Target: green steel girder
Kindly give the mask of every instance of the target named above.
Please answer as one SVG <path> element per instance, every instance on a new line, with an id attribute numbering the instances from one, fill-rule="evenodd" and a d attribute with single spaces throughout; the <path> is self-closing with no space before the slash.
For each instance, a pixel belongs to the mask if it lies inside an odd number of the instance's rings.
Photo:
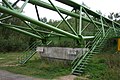
<path id="1" fill-rule="evenodd" d="M 53 6 L 51 5 L 50 4 L 43 1 L 35 0 L 29 0 L 29 4 L 30 3 L 34 5 L 40 6 L 45 8 L 48 9 L 55 11 L 56 11 L 55 8 L 51 7 Z M 78 19 L 80 18 L 80 15 L 76 13 L 71 12 L 65 9 L 63 9 L 59 7 L 56 6 L 59 11 L 64 14 L 68 15 L 72 17 L 74 17 Z M 83 20 L 89 22 L 93 23 L 92 22 L 91 20 L 84 17 L 82 17 Z M 102 25 L 100 22 L 94 21 L 93 22 L 100 26 Z M 68 0 L 62 0 L 68 2 L 70 1 Z M 106 27 L 108 26 L 104 24 L 105 28 Z M 24 1 L 26 0 L 21 0 Z"/>
<path id="2" fill-rule="evenodd" d="M 20 29 L 15 27 L 11 27 L 7 25 L 3 24 L 0 23 L 0 27 L 5 27 L 12 30 L 23 33 L 23 34 L 31 36 L 38 39 L 43 39 L 41 37 L 35 34 L 28 32 L 25 30 Z"/>
<path id="3" fill-rule="evenodd" d="M 23 15 L 19 13 L 16 11 L 11 10 L 2 6 L 0 6 L 0 12 L 6 13 L 10 13 L 9 14 L 19 18 L 23 20 L 25 20 L 35 24 L 44 28 L 47 28 L 48 29 L 56 32 L 70 37 L 76 39 L 80 40 L 80 37 L 77 36 L 65 31 L 52 26 L 44 23 L 31 18 Z"/>
<path id="4" fill-rule="evenodd" d="M 97 26 L 96 24 L 93 20 L 85 9 L 84 7 L 83 10 L 86 14 L 90 20 L 91 20 L 95 27 L 99 29 L 100 32 L 99 26 L 98 28 L 98 24 Z"/>
<path id="5" fill-rule="evenodd" d="M 38 10 L 37 5 L 35 5 L 35 8 L 38 20 L 40 21 L 39 11 Z"/>
<path id="6" fill-rule="evenodd" d="M 7 26 L 13 27 L 24 30 L 27 31 L 25 30 L 32 32 L 35 32 L 30 28 L 21 26 L 13 25 L 12 25 L 1 23 L 2 25 Z M 46 31 L 35 29 L 37 32 L 42 33 L 54 35 L 62 37 L 66 37 L 67 36 L 56 33 L 53 33 Z M 36 34 L 36 35 L 40 36 L 37 34 Z M 35 34 L 36 33 L 34 33 L 34 34 Z"/>
<path id="7" fill-rule="evenodd" d="M 81 33 L 90 25 L 90 21 L 88 24 L 87 22 L 87 25 L 82 29 Z"/>
<path id="8" fill-rule="evenodd" d="M 13 7 L 21 0 L 17 0 L 13 5 L 11 5 L 5 0 L 2 1 L 9 7 L 9 8 L 13 10 L 14 8 Z M 18 11 L 18 12 L 22 12 L 24 8 L 28 2 L 30 0 L 26 0 L 25 2 Z M 4 18 L 3 16 L 5 15 L 0 16 L 3 17 L 3 18 L 0 19 L 0 21 L 8 19 L 12 17 L 13 16 L 9 16 L 9 15 L 5 17 Z"/>
<path id="9" fill-rule="evenodd" d="M 64 21 L 63 20 L 58 24 L 56 24 L 58 25 L 54 27 L 58 28 Z M 52 35 L 50 34 L 54 32 L 52 30 L 51 32 L 48 36 Z M 68 15 L 64 18 L 65 20 L 68 16 Z M 73 11 L 73 10 L 72 9 L 72 11 Z"/>
<path id="10" fill-rule="evenodd" d="M 38 34 L 38 35 L 44 37 L 39 33 L 29 24 L 23 20 L 21 19 L 25 24 Z M 28 2 L 30 0 L 26 0 L 24 4 L 22 6 L 18 11 L 18 12 L 22 12 L 22 11 Z M 2 1 L 11 9 L 15 11 L 15 9 L 5 0 Z"/>
<path id="11" fill-rule="evenodd" d="M 104 27 L 103 23 L 104 25 L 103 20 L 101 15 L 101 20 L 102 28 L 103 36 L 105 36 L 105 31 Z"/>
<path id="12" fill-rule="evenodd" d="M 78 35 L 71 25 L 69 24 L 67 20 L 63 17 L 61 13 L 58 9 L 52 2 L 51 0 L 48 0 L 58 13 L 63 20 L 68 26 L 74 34 L 78 36 Z"/>
<path id="13" fill-rule="evenodd" d="M 42 1 L 38 1 L 38 0 L 29 0 L 29 3 L 33 4 L 33 5 L 38 5 L 38 6 L 44 7 L 44 8 L 50 9 L 50 10 L 54 10 L 55 11 L 55 9 L 50 4 L 47 3 Z M 79 16 L 79 14 L 74 13 L 67 10 L 57 7 L 60 12 L 79 19 L 80 16 Z M 82 17 L 82 18 L 84 21 L 91 22 L 92 23 L 92 21 L 90 19 L 87 19 L 88 18 Z M 101 26 L 102 24 L 100 22 L 93 21 L 94 23 L 96 23 L 97 25 Z M 105 27 L 107 27 L 107 25 L 106 24 L 104 24 Z M 3 18 L 3 19 L 7 19 L 7 18 Z M 22 1 L 25 1 L 25 0 L 22 0 Z M 1 18 L 0 20 L 2 20 Z M 9 18 L 9 17 L 8 17 Z"/>
<path id="14" fill-rule="evenodd" d="M 22 12 L 25 7 L 27 4 L 29 0 L 26 0 L 25 2 L 21 7 L 19 11 L 20 12 Z"/>
<path id="15" fill-rule="evenodd" d="M 80 7 L 80 16 L 79 20 L 80 18 L 79 23 L 79 35 L 81 35 L 82 31 L 82 7 Z"/>
<path id="16" fill-rule="evenodd" d="M 84 7 L 84 6 L 77 3 L 71 0 L 55 0 L 58 1 L 72 7 L 74 7 L 74 8 L 79 10 L 81 6 L 85 9 L 88 14 L 100 19 L 101 15 L 91 10 L 86 7 Z M 112 21 L 112 20 L 109 19 L 104 17 L 105 16 L 101 16 L 109 23 L 113 22 Z M 113 23 L 116 24 L 119 28 L 120 26 L 120 24 L 116 22 Z M 84 11 L 83 10 L 83 12 L 84 12 Z"/>

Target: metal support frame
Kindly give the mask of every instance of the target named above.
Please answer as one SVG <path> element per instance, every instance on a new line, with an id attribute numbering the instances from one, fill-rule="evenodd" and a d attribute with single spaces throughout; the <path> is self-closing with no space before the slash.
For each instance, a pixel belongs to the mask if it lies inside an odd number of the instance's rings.
<path id="1" fill-rule="evenodd" d="M 39 0 L 22 0 L 20 1 L 24 1 L 24 3 L 19 10 L 14 9 L 14 7 L 20 0 L 18 0 L 12 5 L 6 0 L 1 0 L 4 2 L 5 6 L 0 5 L 0 12 L 4 13 L 3 14 L 0 18 L 1 24 L 0 22 L 0 27 L 4 27 L 30 36 L 38 39 L 42 41 L 41 42 L 45 40 L 42 45 L 48 45 L 53 42 L 52 39 L 53 39 L 60 36 L 68 39 L 70 38 L 77 42 L 78 43 L 78 47 L 80 47 L 84 46 L 84 48 L 89 48 L 89 50 L 82 55 L 78 54 L 74 61 L 73 59 L 72 66 L 72 73 L 76 72 L 74 71 L 79 71 L 79 73 L 81 73 L 85 64 L 86 64 L 87 60 L 94 52 L 99 47 L 104 44 L 106 39 L 113 37 L 116 37 L 118 32 L 120 30 L 116 30 L 120 28 L 120 24 L 116 22 L 110 20 L 95 12 L 83 6 L 76 3 L 71 0 L 55 0 L 58 1 L 73 8 L 73 10 L 71 11 L 55 6 L 51 0 L 47 0 L 51 3 L 47 3 L 43 1 Z M 46 23 L 44 23 L 41 21 L 40 20 L 38 9 L 39 6 L 52 10 L 58 13 L 62 20 L 57 26 L 53 26 Z M 31 3 L 31 4 L 35 5 L 36 12 L 38 19 L 39 20 L 36 20 L 22 14 L 21 13 L 27 4 L 27 3 Z M 2 20 L 6 20 L 7 19 L 12 18 L 12 16 L 19 18 L 22 21 L 27 25 L 27 27 L 10 24 L 5 23 L 5 21 L 3 24 Z M 82 32 L 86 30 L 86 29 L 91 26 L 88 25 L 92 24 L 100 31 L 94 33 L 96 34 L 92 36 L 86 36 L 82 35 Z M 68 23 L 67 18 L 69 16 L 75 18 L 75 25 L 76 30 L 74 30 L 73 26 L 70 25 L 70 23 Z M 71 31 L 66 31 L 59 28 L 59 27 L 63 22 L 65 22 Z M 42 29 L 46 29 L 46 31 L 37 29 L 30 25 L 29 23 L 31 23 L 37 25 L 37 27 L 41 27 Z M 23 64 L 24 63 L 32 57 L 35 53 L 37 51 L 34 51 L 34 53 L 30 54 L 29 57 L 28 57 L 23 60 Z M 90 49 L 88 46 L 89 42 L 85 44 L 84 43 L 86 39 L 90 40 L 92 43 L 92 45 Z M 82 16 L 83 12 L 84 13 L 88 16 L 86 17 Z M 110 34 L 114 31 L 116 35 L 116 36 Z M 86 25 L 82 25 L 82 22 L 86 22 L 87 23 Z M 66 17 L 63 17 L 62 13 L 66 15 Z M 79 10 L 79 13 L 77 13 L 77 10 Z M 44 32 L 45 36 L 42 35 Z M 76 21 L 78 21 L 79 18 L 79 23 Z M 72 11 L 75 10 L 75 12 Z M 7 15 L 7 16 L 5 15 L 6 13 Z M 79 27 L 78 25 L 79 24 Z M 49 35 L 46 35 L 47 34 Z"/>
<path id="2" fill-rule="evenodd" d="M 41 40 L 41 37 L 32 33 L 28 32 L 25 30 L 20 29 L 15 27 L 11 27 L 7 25 L 3 24 L 0 23 L 0 27 L 4 27 L 18 32 L 22 33 L 26 35 L 28 35 Z"/>
<path id="3" fill-rule="evenodd" d="M 26 25 L 34 31 L 35 31 L 35 34 L 36 32 L 39 36 L 43 38 L 43 35 L 42 35 L 38 32 L 28 23 L 24 21 L 23 21 Z"/>
<path id="4" fill-rule="evenodd" d="M 30 32 L 30 33 L 35 32 L 30 28 L 29 28 L 21 26 L 13 25 L 9 24 L 1 23 L 2 25 L 11 27 L 21 29 L 25 31 Z M 68 37 L 57 33 L 53 33 L 46 31 L 35 29 L 37 32 L 42 33 L 54 35 L 64 37 Z M 34 34 L 35 33 L 33 33 L 33 34 Z M 36 35 L 37 35 L 37 34 L 36 33 Z"/>
<path id="5" fill-rule="evenodd" d="M 94 23 L 93 19 L 92 19 L 84 8 L 83 9 L 88 17 L 92 22 L 96 28 L 100 31 L 101 31 L 97 25 L 95 24 L 97 23 Z"/>
<path id="6" fill-rule="evenodd" d="M 77 36 L 72 34 L 57 28 L 52 26 L 39 21 L 33 19 L 29 17 L 23 15 L 17 12 L 11 10 L 4 7 L 0 6 L 0 12 L 7 13 L 8 13 L 21 19 L 23 19 L 27 21 L 31 22 L 38 25 L 38 26 L 42 26 L 41 27 L 49 29 L 64 35 L 66 35 L 72 38 L 79 39 L 81 39 Z"/>
<path id="7" fill-rule="evenodd" d="M 115 34 L 117 37 L 117 32 L 116 31 L 114 22 L 112 20 L 112 25 L 114 29 Z"/>
<path id="8" fill-rule="evenodd" d="M 38 20 L 40 21 L 40 18 L 38 10 L 37 5 L 35 5 L 35 8 L 37 15 Z"/>
<path id="9" fill-rule="evenodd" d="M 25 2 L 21 7 L 19 11 L 20 12 L 22 12 L 25 7 L 27 4 L 29 0 L 26 0 Z"/>
<path id="10" fill-rule="evenodd" d="M 102 28 L 103 36 L 105 36 L 105 31 L 104 27 L 103 23 L 104 25 L 103 20 L 101 15 L 100 19 L 101 19 Z"/>
<path id="11" fill-rule="evenodd" d="M 23 20 L 21 19 L 24 23 L 34 31 L 40 36 L 43 36 L 41 35 L 29 24 Z M 18 12 L 21 12 L 24 8 L 28 2 L 30 0 L 26 0 L 24 4 L 22 6 Z M 15 11 L 15 10 L 6 0 L 2 0 L 4 1 L 6 5 L 8 5 L 9 8 Z"/>
<path id="12" fill-rule="evenodd" d="M 90 23 L 86 23 L 88 24 L 82 29 L 81 33 L 92 23 L 88 22 Z"/>
<path id="13" fill-rule="evenodd" d="M 81 35 L 82 31 L 82 5 L 80 8 L 80 16 L 79 27 L 79 35 Z"/>
<path id="14" fill-rule="evenodd" d="M 11 5 L 5 0 L 2 1 L 11 9 L 14 10 L 14 8 L 13 7 L 21 0 L 17 0 L 13 5 Z M 18 12 L 22 12 L 24 8 L 27 4 L 29 0 L 26 0 L 25 2 L 18 11 Z M 13 16 L 6 16 L 8 17 L 1 18 L 0 21 L 8 19 L 12 17 Z M 2 16 L 4 16 L 3 14 Z"/>
<path id="15" fill-rule="evenodd" d="M 57 28 L 65 21 L 63 20 L 59 22 L 60 23 L 56 25 L 58 26 L 54 26 Z M 63 19 L 67 19 L 68 18 L 68 14 L 67 16 Z M 50 36 L 52 34 L 47 35 Z M 50 32 L 53 33 L 53 31 Z M 71 11 L 72 12 L 74 9 Z"/>
<path id="16" fill-rule="evenodd" d="M 68 26 L 75 35 L 78 35 L 72 27 L 68 22 L 62 15 L 59 10 L 60 9 L 56 9 L 58 8 L 53 4 L 51 0 L 48 0 L 58 13 L 60 16 Z"/>

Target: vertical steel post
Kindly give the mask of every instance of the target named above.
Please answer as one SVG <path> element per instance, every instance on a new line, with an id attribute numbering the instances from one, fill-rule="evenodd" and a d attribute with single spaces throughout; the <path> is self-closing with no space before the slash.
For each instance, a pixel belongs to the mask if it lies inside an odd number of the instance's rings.
<path id="1" fill-rule="evenodd" d="M 79 16 L 80 14 L 79 26 L 79 35 L 81 35 L 82 27 L 82 6 L 80 6 L 80 12 Z"/>
<path id="2" fill-rule="evenodd" d="M 105 36 L 105 32 L 103 20 L 102 18 L 104 17 L 100 16 L 102 26 L 103 38 Z"/>
<path id="3" fill-rule="evenodd" d="M 75 23 L 76 33 L 78 33 L 78 20 L 75 16 Z M 75 9 L 75 13 L 77 13 L 77 9 Z"/>
<path id="4" fill-rule="evenodd" d="M 38 20 L 40 21 L 39 11 L 38 10 L 37 5 L 35 5 L 35 8 L 37 15 Z"/>
<path id="5" fill-rule="evenodd" d="M 117 33 L 115 27 L 114 21 L 112 21 L 112 25 L 116 36 L 117 36 Z"/>

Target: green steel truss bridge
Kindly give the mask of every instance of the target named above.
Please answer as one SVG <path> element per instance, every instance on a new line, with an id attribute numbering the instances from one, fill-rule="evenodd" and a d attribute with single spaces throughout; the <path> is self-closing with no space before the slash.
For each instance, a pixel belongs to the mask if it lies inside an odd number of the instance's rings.
<path id="1" fill-rule="evenodd" d="M 72 68 L 71 73 L 77 75 L 78 75 L 84 72 L 85 68 L 88 63 L 89 60 L 94 54 L 99 53 L 103 46 L 109 38 L 119 37 L 120 28 L 120 24 L 117 23 L 112 20 L 109 19 L 89 9 L 84 6 L 74 2 L 71 0 L 55 0 L 57 1 L 68 6 L 72 7 L 73 9 L 70 11 L 59 7 L 54 4 L 53 4 L 52 0 L 48 0 L 49 2 L 49 3 L 39 0 L 16 0 L 16 2 L 12 4 L 9 3 L 8 0 L 2 0 L 1 4 L 0 5 L 0 27 L 4 27 L 9 29 L 12 30 L 25 34 L 38 39 L 42 41 L 47 40 L 47 45 L 48 45 L 53 41 L 49 39 L 51 38 L 58 37 L 64 37 L 73 39 L 78 42 L 79 47 L 85 48 L 89 48 L 90 49 L 81 56 L 78 54 L 71 64 L 72 64 Z M 53 26 L 46 23 L 41 22 L 38 10 L 38 7 L 42 7 L 47 9 L 50 10 L 57 12 L 62 19 L 62 20 L 57 26 Z M 33 4 L 33 6 L 35 6 L 36 13 L 38 18 L 38 20 L 36 20 L 27 16 L 22 14 L 22 12 L 25 7 L 28 3 Z M 27 27 L 23 26 L 15 25 L 11 23 L 7 23 L 4 21 L 13 18 L 11 17 L 15 17 L 19 19 L 26 24 Z M 33 52 L 24 54 L 20 59 L 21 64 L 23 64 L 27 62 L 36 52 L 35 49 Z M 67 20 L 67 19 L 69 16 L 75 19 L 76 22 L 75 27 L 75 29 Z M 93 35 L 89 35 L 89 33 L 85 35 L 85 34 L 82 33 L 85 31 L 87 31 L 87 28 L 91 29 L 90 25 L 91 25 L 96 29 L 89 32 L 94 32 L 94 34 Z M 70 30 L 68 31 L 63 30 L 58 27 L 64 22 Z M 20 9 L 15 9 L 15 6 L 21 1 L 23 1 L 24 2 Z M 37 29 L 33 27 L 30 23 L 37 25 L 38 27 L 45 28 L 43 29 Z M 63 17 L 62 13 L 66 15 L 66 17 Z M 47 34 L 47 36 L 42 35 L 42 33 Z M 30 49 L 32 50 L 34 46 L 33 45 Z M 83 25 L 83 23 L 84 22 L 87 24 Z M 36 44 L 37 43 L 33 44 L 36 45 Z"/>

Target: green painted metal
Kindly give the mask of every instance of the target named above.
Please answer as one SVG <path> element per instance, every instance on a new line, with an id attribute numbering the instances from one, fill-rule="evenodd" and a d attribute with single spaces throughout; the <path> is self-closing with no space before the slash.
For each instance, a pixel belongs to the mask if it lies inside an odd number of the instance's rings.
<path id="1" fill-rule="evenodd" d="M 41 36 L 40 33 L 39 33 L 29 24 L 23 20 L 22 21 L 34 31 L 40 36 Z M 29 0 L 26 0 L 25 2 L 19 10 L 20 13 L 24 8 L 25 7 Z M 10 9 L 15 10 L 6 0 L 2 0 L 4 1 L 7 6 L 8 4 L 8 6 Z"/>
<path id="2" fill-rule="evenodd" d="M 58 28 L 64 21 L 63 19 L 62 21 L 60 21 L 60 23 L 56 26 L 54 27 Z M 48 36 L 52 35 L 50 34 L 54 32 L 52 30 L 51 32 Z M 68 15 L 64 18 L 65 19 L 69 18 L 68 17 Z M 71 11 L 72 12 L 74 9 Z"/>
<path id="3" fill-rule="evenodd" d="M 88 49 L 89 50 L 81 55 L 79 52 L 78 54 L 71 64 L 72 64 L 72 72 L 70 73 L 78 75 L 82 73 L 83 73 L 84 70 L 86 65 L 87 65 L 89 60 L 95 53 L 99 53 L 100 51 L 103 47 L 107 40 L 107 39 L 115 37 L 118 37 L 118 33 L 120 32 L 120 24 L 118 24 L 118 23 L 106 18 L 103 16 L 89 9 L 84 6 L 74 2 L 71 0 L 55 0 L 57 1 L 72 7 L 73 9 L 74 10 L 70 11 L 67 10 L 56 6 L 49 0 L 50 4 L 40 0 L 23 0 L 21 1 L 25 1 L 20 9 L 21 10 L 15 10 L 14 7 L 20 0 L 17 0 L 13 5 L 8 2 L 7 0 L 3 0 L 3 1 L 6 6 L 4 6 L 0 5 L 0 12 L 2 12 L 4 14 L 0 16 L 0 22 L 1 20 L 0 27 L 4 27 L 21 33 L 25 34 L 38 39 L 40 40 L 41 45 L 48 45 L 52 43 L 53 41 L 51 40 L 60 36 L 68 39 L 70 38 L 74 39 L 78 44 L 79 46 L 85 46 L 84 48 Z M 37 7 L 39 7 L 39 6 L 43 7 L 47 9 L 55 11 L 60 15 L 63 20 L 56 26 L 52 26 L 48 24 L 41 22 L 40 19 L 39 13 Z M 34 54 L 35 56 L 36 50 L 35 50 L 36 48 L 38 43 L 35 42 L 32 46 L 29 47 L 19 59 L 20 59 L 20 63 L 23 64 L 27 62 Z M 29 3 L 35 5 L 36 12 L 37 14 L 38 20 L 36 20 L 24 15 L 21 13 L 28 2 Z M 1 22 L 8 19 L 13 17 L 12 16 L 19 18 L 22 21 L 28 26 L 26 27 L 15 25 L 5 23 Z M 85 36 L 83 33 L 91 24 L 95 26 L 96 31 L 93 32 L 96 33 L 89 36 L 86 36 L 90 34 L 88 32 Z M 66 20 L 68 16 L 74 17 L 75 19 L 75 31 L 73 27 L 73 26 L 70 25 L 67 20 Z M 71 31 L 65 31 L 59 28 L 59 26 L 64 22 L 67 24 Z M 47 29 L 46 31 L 36 29 L 28 23 L 31 23 L 36 25 L 39 27 Z M 47 39 L 46 43 L 43 44 L 42 41 L 45 39 Z M 62 15 L 62 13 L 66 15 L 68 15 L 64 18 Z M 83 21 L 87 23 L 88 24 L 83 25 L 82 23 Z M 89 42 L 85 44 L 86 39 L 90 40 L 89 41 Z M 47 34 L 49 35 L 42 35 L 42 33 Z M 87 17 L 82 15 L 83 14 L 87 15 Z M 5 14 L 9 14 L 7 16 L 3 15 Z M 95 20 L 96 18 L 99 20 Z M 47 31 L 48 29 L 49 31 L 49 32 Z M 93 19 L 94 17 L 95 19 Z M 79 23 L 78 22 L 79 19 Z M 79 26 L 77 25 L 79 24 Z M 80 47 L 82 48 L 84 47 Z"/>
<path id="4" fill-rule="evenodd" d="M 13 9 L 11 5 L 5 0 L 1 0 L 11 9 Z"/>
<path id="5" fill-rule="evenodd" d="M 104 25 L 102 24 L 104 24 L 102 19 L 102 15 L 101 17 L 101 21 L 102 27 L 103 36 L 105 36 L 105 32 Z"/>
<path id="6" fill-rule="evenodd" d="M 41 37 L 32 33 L 26 31 L 18 28 L 7 26 L 9 25 L 1 24 L 0 22 L 0 27 L 5 27 L 12 30 L 22 33 L 26 35 L 28 35 L 38 39 L 41 39 Z"/>
<path id="7" fill-rule="evenodd" d="M 68 22 L 62 15 L 58 9 L 51 1 L 52 0 L 48 0 L 58 13 L 63 20 L 68 26 L 74 34 L 78 36 L 78 35 L 74 29 L 73 28 Z"/>
<path id="8" fill-rule="evenodd" d="M 38 20 L 40 21 L 40 18 L 37 6 L 36 4 L 35 7 L 37 15 Z"/>
<path id="9" fill-rule="evenodd" d="M 42 36 L 43 38 L 43 35 L 42 35 L 35 29 L 28 23 L 27 22 L 23 21 L 26 25 L 34 31 L 41 37 Z"/>
<path id="10" fill-rule="evenodd" d="M 27 4 L 29 0 L 26 0 L 25 2 L 21 7 L 19 11 L 20 12 L 22 12 L 25 7 Z"/>
<path id="11" fill-rule="evenodd" d="M 90 25 L 90 21 L 88 24 L 87 22 L 87 25 L 82 29 L 81 33 Z"/>
<path id="12" fill-rule="evenodd" d="M 43 44 L 40 42 L 42 41 L 36 41 L 38 42 L 34 42 L 24 51 L 22 56 L 18 57 L 19 61 L 20 64 L 24 64 L 29 60 L 30 60 L 32 56 L 33 56 L 37 53 L 36 50 L 37 45 Z"/>
<path id="13" fill-rule="evenodd" d="M 112 22 L 112 25 L 114 29 L 114 31 L 116 34 L 117 37 L 117 33 L 115 27 L 114 22 Z"/>
<path id="14" fill-rule="evenodd" d="M 2 6 L 0 6 L 0 12 L 7 13 L 8 13 L 12 15 L 21 19 L 23 19 L 30 22 L 38 25 L 44 28 L 46 28 L 52 30 L 61 34 L 66 35 L 72 38 L 79 39 L 81 39 L 77 36 L 72 34 L 57 28 L 50 25 L 44 23 L 31 18 L 23 15 L 15 11 L 13 11 Z"/>
<path id="15" fill-rule="evenodd" d="M 9 26 L 15 28 L 21 29 L 26 31 L 27 32 L 31 31 L 29 32 L 35 32 L 30 28 L 25 27 L 21 26 L 17 26 L 15 25 L 3 24 L 2 22 L 2 25 Z M 42 33 L 54 35 L 64 37 L 66 36 L 56 33 L 53 33 L 46 31 L 35 29 L 37 32 Z"/>
<path id="16" fill-rule="evenodd" d="M 93 20 L 84 8 L 82 9 L 84 10 L 86 14 L 92 22 L 96 28 L 98 28 L 100 30 L 98 27 L 99 26 L 95 24 Z"/>
<path id="17" fill-rule="evenodd" d="M 79 35 L 81 35 L 82 29 L 82 5 L 80 8 L 80 17 L 79 28 Z"/>
<path id="18" fill-rule="evenodd" d="M 72 65 L 73 65 L 72 68 L 72 74 L 79 75 L 82 73 L 83 73 L 84 70 L 86 65 L 89 60 L 95 53 L 99 53 L 98 50 L 99 52 L 101 47 L 102 49 L 101 45 L 104 45 L 106 39 L 108 38 L 110 32 L 111 34 L 111 30 L 114 30 L 110 28 L 109 28 L 106 33 L 105 36 L 102 36 L 102 35 L 101 31 L 98 32 L 95 39 L 93 41 L 92 47 L 85 53 L 82 54 L 84 55 L 80 57 L 80 55 L 79 55 L 73 60 Z"/>
<path id="19" fill-rule="evenodd" d="M 37 5 L 55 11 L 55 8 L 52 7 L 50 4 L 43 1 L 39 1 L 39 0 L 29 0 L 29 3 L 33 4 L 33 5 Z M 71 16 L 71 17 L 74 17 L 78 19 L 80 18 L 80 15 L 79 14 L 74 13 L 67 10 L 65 9 L 62 9 L 63 8 L 57 7 L 57 8 L 61 13 Z M 83 20 L 88 22 L 91 22 L 92 23 L 92 21 L 90 19 L 87 19 L 88 18 L 82 17 Z M 101 26 L 101 23 L 96 21 L 93 21 L 94 23 L 96 23 L 96 24 Z M 104 26 L 106 26 L 107 27 L 107 25 L 104 24 Z M 68 3 L 70 0 L 67 0 Z M 22 1 L 25 1 L 25 0 L 22 0 Z M 80 8 L 78 8 L 78 11 Z M 76 7 L 74 7 L 76 9 Z M 77 4 L 78 7 L 78 4 Z M 59 1 L 61 1 L 59 0 Z M 58 0 L 57 0 L 58 1 Z M 79 5 L 80 6 L 80 5 Z"/>

